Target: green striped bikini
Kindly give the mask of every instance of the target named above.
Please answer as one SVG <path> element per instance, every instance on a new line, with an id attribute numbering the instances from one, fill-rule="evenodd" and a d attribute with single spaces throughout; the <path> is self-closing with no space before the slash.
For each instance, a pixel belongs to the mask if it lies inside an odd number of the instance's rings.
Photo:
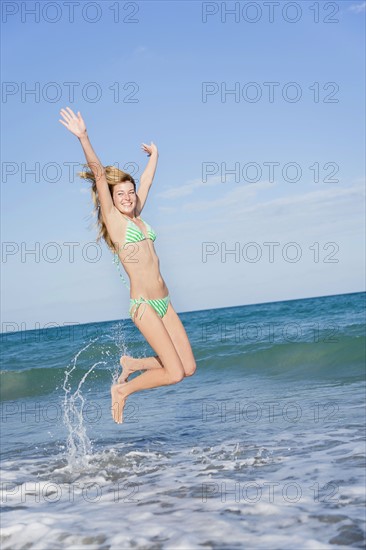
<path id="1" fill-rule="evenodd" d="M 141 296 L 137 299 L 131 298 L 129 312 L 131 319 L 133 320 L 136 313 L 141 304 L 143 304 L 144 308 L 141 314 L 140 319 L 141 319 L 146 309 L 146 305 L 150 304 L 161 318 L 166 314 L 170 300 L 169 293 L 166 297 L 159 299 L 146 299 Z M 155 242 L 156 234 L 149 224 L 147 224 L 140 216 L 139 219 L 145 224 L 147 231 L 147 238 L 143 233 L 139 227 L 129 218 L 126 216 L 122 216 L 128 220 L 125 241 L 122 247 L 127 243 L 133 243 L 142 241 L 148 238 Z M 131 289 L 123 276 L 120 269 L 120 261 L 117 253 L 115 251 L 113 261 L 117 267 L 119 274 L 127 288 Z"/>

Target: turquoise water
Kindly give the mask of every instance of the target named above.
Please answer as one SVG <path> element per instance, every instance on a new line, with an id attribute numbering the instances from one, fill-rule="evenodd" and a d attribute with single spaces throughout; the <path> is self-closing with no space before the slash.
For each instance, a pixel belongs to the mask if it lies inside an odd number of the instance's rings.
<path id="1" fill-rule="evenodd" d="M 123 353 L 140 358 L 154 353 L 129 318 L 125 320 L 2 335 L 1 398 L 2 472 L 2 548 L 147 548 L 211 548 L 216 549 L 249 548 L 360 548 L 364 546 L 365 388 L 365 292 L 327 297 L 184 313 L 179 315 L 188 333 L 197 363 L 197 372 L 176 385 L 138 392 L 128 398 L 122 426 L 113 423 L 110 410 L 110 386 L 119 374 L 119 358 Z"/>

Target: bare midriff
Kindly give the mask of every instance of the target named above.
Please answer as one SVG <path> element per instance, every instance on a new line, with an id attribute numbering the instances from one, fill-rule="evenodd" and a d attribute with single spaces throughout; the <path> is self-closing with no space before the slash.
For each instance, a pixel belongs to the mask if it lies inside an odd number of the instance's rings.
<path id="1" fill-rule="evenodd" d="M 146 299 L 152 299 L 163 298 L 168 295 L 168 289 L 161 275 L 159 259 L 155 251 L 153 242 L 150 238 L 134 243 L 126 243 L 120 252 L 119 257 L 130 279 L 130 298 L 137 298 L 142 296 Z"/>

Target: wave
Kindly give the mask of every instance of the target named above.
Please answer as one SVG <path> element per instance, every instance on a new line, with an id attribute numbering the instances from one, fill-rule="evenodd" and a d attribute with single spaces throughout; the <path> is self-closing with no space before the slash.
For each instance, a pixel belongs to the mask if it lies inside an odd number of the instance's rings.
<path id="1" fill-rule="evenodd" d="M 35 368 L 19 371 L 2 371 L 0 374 L 0 401 L 13 400 L 29 397 L 35 397 L 49 394 L 62 389 L 63 383 L 65 379 L 65 367 L 57 368 L 53 367 Z M 106 383 L 113 380 L 110 370 L 100 369 L 95 369 L 88 377 L 88 382 L 94 385 L 97 383 Z M 74 375 L 81 379 L 88 372 L 89 368 L 82 368 L 78 367 Z"/>
<path id="2" fill-rule="evenodd" d="M 345 382 L 352 382 L 365 379 L 365 336 L 342 336 L 338 341 L 330 342 L 310 342 L 280 343 L 265 347 L 264 344 L 260 350 L 259 345 L 254 349 L 238 356 L 234 354 L 220 357 L 216 355 L 211 358 L 211 362 L 218 367 L 222 366 L 228 369 L 237 367 L 247 372 L 276 377 L 282 376 L 288 378 L 304 379 L 331 380 Z"/>
<path id="3" fill-rule="evenodd" d="M 268 344 L 260 343 L 243 347 L 239 345 L 218 343 L 213 347 L 198 346 L 194 352 L 198 366 L 197 375 L 202 370 L 219 370 L 224 368 L 226 376 L 233 372 L 237 377 L 237 370 L 246 375 L 254 374 L 260 376 L 318 380 L 324 379 L 338 381 L 345 383 L 365 379 L 365 336 L 355 335 L 343 335 L 336 342 L 305 342 Z M 1 401 L 46 395 L 62 390 L 67 370 L 63 367 L 52 366 L 17 370 L 5 370 L 0 373 L 0 397 Z M 112 369 L 105 366 L 96 368 L 87 375 L 89 367 L 83 363 L 83 367 L 79 366 L 74 370 L 71 383 L 78 382 L 86 375 L 85 387 L 95 389 L 112 383 Z"/>

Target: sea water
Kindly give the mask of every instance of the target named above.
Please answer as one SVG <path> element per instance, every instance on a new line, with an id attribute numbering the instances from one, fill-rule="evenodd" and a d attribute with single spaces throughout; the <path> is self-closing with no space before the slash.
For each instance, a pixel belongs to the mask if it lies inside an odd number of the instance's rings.
<path id="1" fill-rule="evenodd" d="M 114 424 L 111 414 L 110 387 L 120 373 L 119 358 L 124 354 L 142 358 L 155 354 L 130 319 L 92 324 L 2 334 L 1 407 L 2 464 L 1 469 L 2 549 L 198 549 L 287 549 L 364 548 L 365 535 L 365 292 L 341 295 L 183 313 L 179 315 L 189 336 L 197 363 L 196 373 L 178 384 L 137 392 L 128 398 L 122 425 Z"/>

